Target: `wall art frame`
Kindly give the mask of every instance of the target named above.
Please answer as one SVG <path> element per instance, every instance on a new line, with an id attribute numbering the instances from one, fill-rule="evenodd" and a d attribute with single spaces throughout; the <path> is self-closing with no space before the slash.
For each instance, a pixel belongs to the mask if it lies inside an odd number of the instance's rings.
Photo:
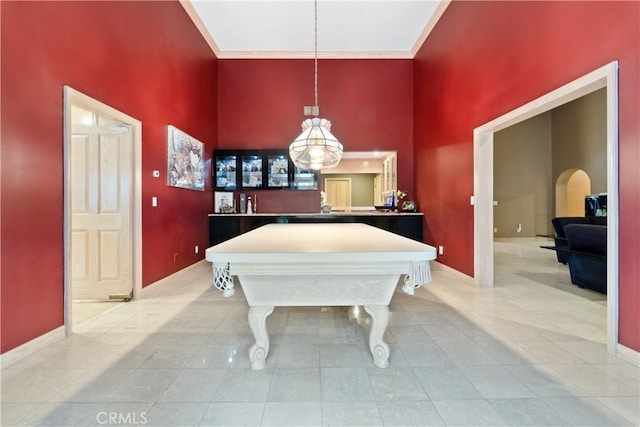
<path id="1" fill-rule="evenodd" d="M 172 125 L 168 125 L 167 140 L 168 138 L 167 177 L 169 186 L 200 191 L 205 191 L 205 173 L 204 144 L 200 141 L 191 136 Z"/>

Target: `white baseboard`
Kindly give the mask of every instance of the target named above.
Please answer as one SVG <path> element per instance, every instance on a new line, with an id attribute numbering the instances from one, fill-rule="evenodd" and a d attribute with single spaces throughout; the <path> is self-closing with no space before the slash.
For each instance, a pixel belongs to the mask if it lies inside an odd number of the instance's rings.
<path id="1" fill-rule="evenodd" d="M 635 365 L 636 366 L 640 366 L 640 352 L 634 350 L 620 344 L 617 344 L 617 353 L 621 359 L 623 359 Z"/>
<path id="2" fill-rule="evenodd" d="M 49 332 L 35 338 L 19 346 L 0 355 L 0 367 L 4 368 L 13 364 L 58 340 L 65 338 L 65 326 L 61 326 Z M 201 260 L 149 285 L 150 286 L 161 281 L 169 279 L 176 274 L 180 273 L 195 267 L 200 266 L 206 262 L 205 260 Z"/>
<path id="3" fill-rule="evenodd" d="M 165 281 L 173 279 L 177 275 L 182 274 L 187 271 L 195 268 L 200 267 L 204 264 L 209 264 L 210 267 L 212 264 L 204 259 L 200 260 L 173 273 L 147 285 L 142 288 L 143 297 L 144 295 L 144 291 L 148 288 Z"/>
<path id="4" fill-rule="evenodd" d="M 0 366 L 3 368 L 7 367 L 38 351 L 54 342 L 65 338 L 65 326 L 61 326 L 49 332 L 35 338 L 19 346 L 0 355 Z"/>
<path id="5" fill-rule="evenodd" d="M 440 270 L 456 275 L 463 281 L 467 284 L 467 282 L 473 286 L 475 286 L 474 279 L 473 277 L 459 271 L 451 267 L 441 263 L 437 261 L 430 261 L 431 267 L 432 272 Z"/>

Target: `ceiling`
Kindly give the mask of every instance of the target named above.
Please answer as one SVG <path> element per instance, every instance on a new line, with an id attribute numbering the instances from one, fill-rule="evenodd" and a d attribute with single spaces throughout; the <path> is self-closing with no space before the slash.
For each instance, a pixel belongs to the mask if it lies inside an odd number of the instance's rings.
<path id="1" fill-rule="evenodd" d="M 314 58 L 314 0 L 180 0 L 183 6 L 205 38 L 218 58 Z M 318 58 L 412 58 L 420 47 L 448 5 L 451 0 L 317 0 Z"/>

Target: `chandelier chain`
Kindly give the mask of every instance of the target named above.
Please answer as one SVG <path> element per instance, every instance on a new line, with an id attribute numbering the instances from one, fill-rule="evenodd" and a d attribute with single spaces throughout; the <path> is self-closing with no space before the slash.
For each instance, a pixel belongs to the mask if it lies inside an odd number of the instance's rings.
<path id="1" fill-rule="evenodd" d="M 317 5 L 317 0 L 314 0 L 314 91 L 316 112 L 315 116 L 317 117 L 318 103 L 318 50 L 317 46 L 318 32 L 318 26 L 317 22 L 318 18 Z"/>

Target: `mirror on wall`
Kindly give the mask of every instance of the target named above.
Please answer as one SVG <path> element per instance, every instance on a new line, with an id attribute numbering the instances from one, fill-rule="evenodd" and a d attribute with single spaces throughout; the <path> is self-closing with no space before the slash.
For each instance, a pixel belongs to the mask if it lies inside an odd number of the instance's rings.
<path id="1" fill-rule="evenodd" d="M 344 152 L 342 160 L 336 168 L 321 170 L 322 189 L 327 193 L 327 197 L 333 211 L 371 210 L 375 206 L 384 205 L 385 200 L 397 186 L 397 151 L 363 151 L 361 152 Z"/>

